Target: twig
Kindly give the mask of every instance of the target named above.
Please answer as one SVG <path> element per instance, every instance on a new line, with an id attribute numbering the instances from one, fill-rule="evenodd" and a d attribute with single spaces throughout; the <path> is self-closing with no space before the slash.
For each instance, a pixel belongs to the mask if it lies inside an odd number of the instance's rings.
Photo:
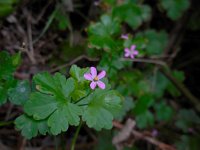
<path id="1" fill-rule="evenodd" d="M 37 63 L 35 58 L 34 55 L 34 51 L 32 37 L 31 20 L 30 22 L 30 18 L 31 19 L 30 15 L 28 15 L 27 22 L 27 28 L 28 32 L 27 30 L 28 36 L 28 40 L 30 52 L 29 50 L 30 56 L 30 57 L 32 64 L 36 64 Z"/>
<path id="2" fill-rule="evenodd" d="M 131 132 L 136 138 L 145 140 L 146 141 L 158 147 L 162 150 L 176 150 L 173 146 L 166 144 L 151 137 L 145 135 L 141 133 L 140 132 L 133 129 Z M 122 129 L 124 125 L 123 126 L 120 122 L 116 121 L 113 121 L 113 126 L 119 129 Z"/>
<path id="3" fill-rule="evenodd" d="M 50 69 L 50 73 L 52 73 L 60 70 L 64 68 L 72 65 L 73 64 L 74 64 L 79 61 L 83 59 L 86 59 L 90 61 L 97 61 L 100 59 L 96 58 L 91 58 L 85 55 L 81 55 L 71 61 L 69 63 L 65 64 L 62 65 L 52 69 L 51 71 Z"/>
<path id="4" fill-rule="evenodd" d="M 5 121 L 8 121 L 11 113 L 14 106 L 12 103 L 10 103 L 5 117 Z"/>
<path id="5" fill-rule="evenodd" d="M 53 1 L 54 0 L 49 0 L 48 2 L 41 11 L 40 13 L 34 21 L 33 23 L 36 24 L 41 20 L 46 11 L 49 6 Z"/>
<path id="6" fill-rule="evenodd" d="M 19 150 L 25 150 L 25 148 L 27 141 L 24 137 L 21 137 L 19 142 L 18 149 Z"/>
<path id="7" fill-rule="evenodd" d="M 165 67 L 169 66 L 164 62 L 159 60 L 145 59 L 124 59 L 124 58 L 121 60 L 126 61 L 140 62 L 155 64 L 160 66 L 160 69 L 163 74 L 172 81 L 172 82 L 183 95 L 190 100 L 193 104 L 194 105 L 195 105 L 196 110 L 200 112 L 200 100 L 193 95 L 184 84 L 180 82 L 173 77 L 170 73 L 165 70 Z"/>
<path id="8" fill-rule="evenodd" d="M 184 31 L 185 25 L 188 19 L 188 15 L 186 13 L 179 21 L 171 32 L 170 35 L 169 41 L 167 46 L 164 51 L 164 55 L 170 54 L 169 53 L 170 51 L 174 49 L 176 51 L 178 51 L 178 49 L 173 48 L 178 46 L 176 45 L 180 45 L 179 44 L 182 38 L 182 36 L 184 33 Z M 173 52 L 176 53 L 178 52 Z"/>
<path id="9" fill-rule="evenodd" d="M 196 110 L 200 112 L 200 100 L 193 95 L 187 88 L 184 84 L 180 82 L 175 78 L 167 71 L 163 68 L 161 67 L 160 66 L 160 71 L 169 79 L 172 81 L 172 82 L 182 94 L 192 102 L 196 109 Z"/>
<path id="10" fill-rule="evenodd" d="M 139 62 L 142 62 L 147 63 L 154 64 L 162 66 L 166 66 L 166 63 L 164 61 L 158 60 L 149 59 L 141 58 L 130 59 L 128 58 L 123 58 L 120 60 L 125 61 Z"/>

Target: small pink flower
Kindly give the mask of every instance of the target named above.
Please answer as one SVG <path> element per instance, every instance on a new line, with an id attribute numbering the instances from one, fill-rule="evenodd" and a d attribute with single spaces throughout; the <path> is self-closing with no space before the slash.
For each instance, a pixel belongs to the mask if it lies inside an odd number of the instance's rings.
<path id="1" fill-rule="evenodd" d="M 132 45 L 130 49 L 129 48 L 125 48 L 124 50 L 125 52 L 124 56 L 126 57 L 130 57 L 130 58 L 134 59 L 137 54 L 138 56 L 138 52 L 136 49 L 135 51 L 136 45 Z"/>
<path id="2" fill-rule="evenodd" d="M 97 71 L 95 67 L 91 67 L 90 70 L 91 73 L 86 73 L 84 74 L 84 78 L 87 80 L 92 81 L 90 84 L 91 89 L 95 89 L 95 88 L 97 84 L 99 88 L 104 89 L 105 89 L 105 84 L 101 81 L 99 80 L 105 77 L 106 73 L 105 71 L 101 71 L 97 76 Z"/>
<path id="3" fill-rule="evenodd" d="M 121 38 L 127 40 L 128 38 L 128 34 L 123 34 L 122 33 Z"/>

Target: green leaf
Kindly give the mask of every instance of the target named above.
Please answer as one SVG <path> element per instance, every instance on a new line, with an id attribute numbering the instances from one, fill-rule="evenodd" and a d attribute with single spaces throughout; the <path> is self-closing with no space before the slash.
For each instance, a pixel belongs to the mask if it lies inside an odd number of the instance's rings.
<path id="1" fill-rule="evenodd" d="M 36 83 L 37 89 L 41 92 L 35 92 L 31 94 L 30 99 L 25 105 L 25 111 L 28 115 L 33 116 L 34 119 L 38 120 L 47 119 L 50 130 L 53 135 L 56 135 L 63 131 L 67 130 L 69 125 L 73 125 L 77 126 L 78 125 L 80 121 L 80 117 L 79 117 L 82 113 L 82 109 L 78 106 L 76 104 L 72 104 L 71 102 L 71 98 L 74 90 L 75 90 L 75 84 L 77 81 L 76 82 L 74 78 L 69 78 L 66 80 L 65 76 L 64 76 L 59 73 L 57 73 L 53 76 L 47 73 L 42 73 L 35 76 L 34 77 L 34 82 Z"/>
<path id="2" fill-rule="evenodd" d="M 45 72 L 46 73 L 37 74 L 33 79 L 36 84 L 36 87 L 40 92 L 48 94 L 52 94 L 57 97 L 60 101 L 65 101 L 73 91 L 75 86 L 74 83 L 75 85 L 74 79 L 70 78 L 67 81 L 65 77 L 65 76 L 59 73 L 57 73 L 53 76 L 52 77 L 49 73 Z"/>
<path id="3" fill-rule="evenodd" d="M 49 132 L 49 130 L 45 120 L 37 121 L 26 115 L 22 115 L 18 117 L 15 121 L 15 125 L 17 130 L 21 130 L 21 134 L 24 136 L 28 139 L 30 139 L 38 135 L 38 133 L 44 135 L 46 135 L 47 132 Z"/>
<path id="4" fill-rule="evenodd" d="M 70 74 L 73 78 L 79 82 L 81 82 L 85 81 L 84 76 L 84 75 L 89 69 L 90 68 L 86 68 L 82 69 L 76 65 L 72 65 L 69 72 L 70 72 Z"/>
<path id="5" fill-rule="evenodd" d="M 118 21 L 114 19 L 113 20 L 110 16 L 106 15 L 102 15 L 104 16 L 101 16 L 101 22 L 99 22 L 95 24 L 90 25 L 89 29 L 88 30 L 89 35 L 94 35 L 103 37 L 107 37 L 111 35 L 113 35 L 117 33 L 119 33 L 120 29 L 120 26 Z"/>
<path id="6" fill-rule="evenodd" d="M 149 111 L 147 109 L 147 111 L 141 114 L 136 116 L 136 122 L 138 127 L 143 129 L 144 128 L 151 126 L 155 125 L 154 124 L 154 118 L 153 114 Z"/>
<path id="7" fill-rule="evenodd" d="M 3 79 L 1 78 L 5 79 L 13 75 L 14 72 L 16 68 L 13 64 L 13 61 L 8 52 L 3 51 L 1 52 L 0 53 L 0 65 L 1 63 L 0 68 L 0 79 Z"/>
<path id="8" fill-rule="evenodd" d="M 18 0 L 0 0 L 0 18 L 3 18 L 9 15 L 15 10 L 15 5 L 20 1 Z"/>
<path id="9" fill-rule="evenodd" d="M 109 91 L 97 89 L 91 95 L 84 99 L 79 103 L 77 104 L 82 105 L 88 103 L 88 106 L 85 107 L 84 112 L 82 117 L 83 121 L 86 121 L 86 123 L 89 127 L 94 128 L 97 130 L 101 130 L 103 128 L 107 129 L 111 129 L 112 128 L 112 124 L 113 116 L 119 112 L 121 107 L 121 99 L 115 91 Z"/>
<path id="10" fill-rule="evenodd" d="M 180 18 L 186 9 L 187 10 L 189 8 L 190 4 L 189 0 L 161 0 L 160 3 L 161 1 L 161 5 L 167 12 L 167 16 L 173 20 L 176 20 Z"/>
<path id="11" fill-rule="evenodd" d="M 166 47 L 167 46 L 168 38 L 168 34 L 164 31 L 160 31 L 158 32 L 154 30 L 147 30 L 142 33 L 139 33 L 135 36 L 138 38 L 145 38 L 146 40 L 147 41 L 145 46 L 146 46 L 145 51 L 147 55 L 158 55 L 162 54 L 162 53 Z"/>
<path id="12" fill-rule="evenodd" d="M 152 104 L 153 104 L 154 100 L 152 96 L 153 95 L 146 94 L 140 97 L 139 98 L 137 101 L 133 110 L 134 114 L 139 115 L 145 113 Z"/>
<path id="13" fill-rule="evenodd" d="M 9 89 L 15 87 L 17 80 L 16 80 L 11 76 L 9 76 L 7 80 L 2 79 L 4 80 L 1 81 L 0 79 L 0 105 L 4 104 L 7 100 L 8 96 L 8 93 Z"/>
<path id="14" fill-rule="evenodd" d="M 151 8 L 149 6 L 145 5 L 138 6 L 138 5 L 131 3 L 126 3 L 124 4 L 114 8 L 112 13 L 114 18 L 117 18 L 122 21 L 125 22 L 134 29 L 138 28 L 142 23 L 148 21 L 150 19 L 151 15 Z"/>
<path id="15" fill-rule="evenodd" d="M 68 104 L 67 104 L 58 108 L 49 118 L 48 121 L 48 125 L 50 126 L 50 130 L 54 136 L 55 135 L 56 135 L 63 131 L 67 131 L 69 124 L 77 126 L 78 125 L 80 121 L 80 117 L 79 117 L 82 113 L 82 112 L 81 108 L 74 104 L 70 103 Z"/>
<path id="16" fill-rule="evenodd" d="M 17 87 L 11 88 L 10 88 L 8 92 L 9 98 L 9 100 L 13 103 L 17 105 L 23 105 L 28 99 L 30 95 L 30 93 L 31 91 L 29 82 L 26 80 L 22 81 L 18 81 L 17 85 L 15 86 Z"/>
<path id="17" fill-rule="evenodd" d="M 89 39 L 90 42 L 90 46 L 95 48 L 98 49 L 103 49 L 108 51 L 109 50 L 115 49 L 117 48 L 117 44 L 116 39 L 115 41 L 112 37 L 106 36 L 107 37 L 95 36 L 90 36 Z"/>
<path id="18" fill-rule="evenodd" d="M 61 10 L 58 10 L 56 13 L 55 18 L 58 22 L 58 27 L 60 30 L 64 30 L 68 28 L 67 27 L 69 26 L 69 19 L 67 15 L 66 13 L 65 15 L 65 12 Z"/>
<path id="19" fill-rule="evenodd" d="M 72 100 L 75 101 L 76 101 L 86 96 L 88 93 L 89 92 L 87 86 L 88 88 L 88 81 L 84 79 L 84 74 L 89 71 L 89 68 L 86 68 L 82 69 L 76 66 L 77 65 L 72 65 L 71 69 L 70 70 L 70 74 L 75 81 L 74 86 L 75 84 L 75 90 L 72 92 L 71 97 L 72 95 Z"/>
<path id="20" fill-rule="evenodd" d="M 62 132 L 63 130 L 63 132 L 67 131 L 69 125 L 66 117 L 64 113 L 65 113 L 64 110 L 65 109 L 59 109 L 57 110 L 49 117 L 48 121 L 48 125 L 51 127 L 50 130 L 53 135 L 56 135 Z"/>
<path id="21" fill-rule="evenodd" d="M 189 128 L 193 126 L 193 124 L 198 124 L 199 126 L 200 122 L 200 117 L 192 110 L 183 109 L 178 112 L 178 117 L 177 115 L 178 119 L 177 122 L 175 124 L 176 126 L 186 132 L 186 130 L 187 132 Z"/>
<path id="22" fill-rule="evenodd" d="M 119 113 L 115 115 L 115 118 L 119 120 L 124 120 L 122 119 L 126 116 L 127 112 L 131 110 L 135 105 L 132 98 L 130 97 L 126 97 L 122 103 L 123 103 L 122 106 L 122 107 Z"/>
<path id="23" fill-rule="evenodd" d="M 21 59 L 21 52 L 18 52 L 18 53 L 12 56 L 12 60 L 13 66 L 17 66 L 16 67 L 20 65 L 22 60 Z"/>
<path id="24" fill-rule="evenodd" d="M 0 105 L 5 103 L 7 100 L 8 92 L 10 88 L 14 88 L 16 86 L 16 82 L 17 82 L 14 78 L 13 76 L 17 66 L 17 64 L 13 62 L 16 62 L 16 57 L 19 58 L 17 57 L 19 56 L 15 55 L 11 57 L 8 52 L 4 51 L 3 51 L 1 52 L 0 53 L 0 65 L 1 63 L 0 68 Z"/>
<path id="25" fill-rule="evenodd" d="M 159 70 L 155 75 L 156 76 L 154 76 L 150 78 L 152 82 L 152 89 L 153 89 L 152 91 L 154 95 L 158 98 L 161 98 L 166 90 L 167 87 L 170 82 Z"/>
<path id="26" fill-rule="evenodd" d="M 177 91 L 177 89 L 172 82 L 169 82 L 167 86 L 167 90 L 172 96 L 177 97 L 181 95 L 181 93 L 180 93 L 178 89 Z M 185 78 L 184 73 L 185 72 L 174 70 L 172 73 L 172 74 L 178 81 L 183 82 Z"/>
<path id="27" fill-rule="evenodd" d="M 47 118 L 48 116 L 54 112 L 57 108 L 58 102 L 57 102 L 55 97 L 50 95 L 46 95 L 38 92 L 35 92 L 31 94 L 30 99 L 25 105 L 24 108 L 25 111 L 28 115 L 33 116 L 34 119 L 39 120 Z"/>
<path id="28" fill-rule="evenodd" d="M 168 107 L 166 103 L 162 101 L 161 103 L 156 103 L 154 106 L 156 111 L 157 119 L 160 121 L 169 121 L 172 117 L 174 113 L 172 108 L 169 106 Z"/>
<path id="29" fill-rule="evenodd" d="M 98 49 L 102 49 L 102 48 L 106 50 L 115 49 L 117 48 L 117 44 L 116 40 L 115 40 L 110 36 L 113 36 L 119 33 L 120 29 L 120 25 L 118 21 L 118 20 L 113 19 L 109 16 L 108 15 L 105 15 L 101 16 L 101 22 L 99 22 L 95 24 L 90 25 L 90 27 L 88 29 L 89 39 L 90 47 L 94 47 Z"/>

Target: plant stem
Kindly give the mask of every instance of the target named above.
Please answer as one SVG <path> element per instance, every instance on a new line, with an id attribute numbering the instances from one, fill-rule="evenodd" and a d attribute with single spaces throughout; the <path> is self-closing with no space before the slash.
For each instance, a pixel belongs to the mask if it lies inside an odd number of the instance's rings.
<path id="1" fill-rule="evenodd" d="M 76 130 L 75 134 L 72 140 L 71 149 L 71 150 L 75 150 L 75 146 L 78 135 L 81 127 L 82 126 L 82 122 L 81 121 L 77 129 Z"/>
<path id="2" fill-rule="evenodd" d="M 9 125 L 14 123 L 14 121 L 9 121 L 7 122 L 0 122 L 0 127 L 3 126 Z"/>
<path id="3" fill-rule="evenodd" d="M 182 94 L 191 101 L 191 104 L 192 102 L 198 112 L 200 112 L 200 100 L 193 95 L 184 84 L 180 82 L 170 74 L 171 73 L 167 71 L 163 68 L 160 68 L 160 70 L 167 78 L 171 80 L 171 81 Z"/>
<path id="4" fill-rule="evenodd" d="M 90 95 L 92 93 L 87 94 L 85 97 L 79 99 L 79 100 L 75 102 L 75 104 L 79 102 Z"/>

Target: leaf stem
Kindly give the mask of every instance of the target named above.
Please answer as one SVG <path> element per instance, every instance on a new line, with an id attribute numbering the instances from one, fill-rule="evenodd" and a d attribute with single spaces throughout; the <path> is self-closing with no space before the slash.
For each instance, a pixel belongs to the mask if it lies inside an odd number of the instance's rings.
<path id="1" fill-rule="evenodd" d="M 75 150 L 75 146 L 76 142 L 80 129 L 82 125 L 82 121 L 81 121 L 77 129 L 76 130 L 75 134 L 72 140 L 71 150 Z"/>
<path id="2" fill-rule="evenodd" d="M 76 104 L 82 100 L 90 95 L 92 93 L 87 94 L 85 97 L 80 98 L 77 102 L 76 100 L 75 104 Z"/>
<path id="3" fill-rule="evenodd" d="M 2 126 L 6 126 L 14 123 L 14 121 L 9 121 L 7 122 L 0 122 L 0 128 Z"/>

